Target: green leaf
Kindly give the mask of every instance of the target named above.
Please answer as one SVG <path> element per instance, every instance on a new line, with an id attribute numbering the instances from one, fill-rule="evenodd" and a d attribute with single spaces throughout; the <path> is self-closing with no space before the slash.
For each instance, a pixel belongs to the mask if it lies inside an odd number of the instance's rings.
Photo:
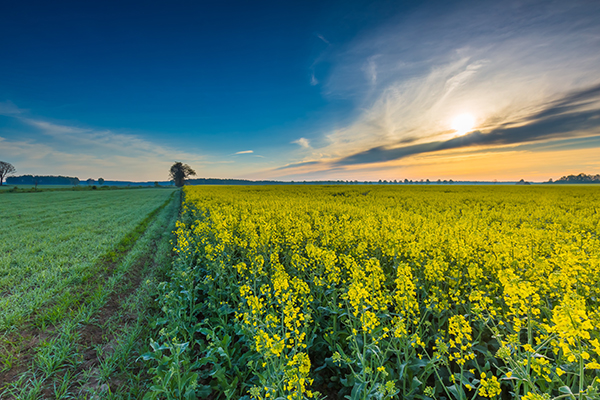
<path id="1" fill-rule="evenodd" d="M 424 359 L 420 359 L 416 358 L 417 359 L 412 360 L 410 364 L 409 363 L 409 368 L 413 371 L 417 371 L 417 370 L 426 366 L 427 366 L 428 362 L 428 361 Z"/>
<path id="2" fill-rule="evenodd" d="M 350 395 L 351 396 L 344 396 L 350 400 L 357 400 L 361 399 L 363 394 L 366 383 L 364 382 L 360 382 L 362 383 L 355 383 L 355 384 Z"/>
<path id="3" fill-rule="evenodd" d="M 177 350 L 177 355 L 181 355 L 187 348 L 189 346 L 189 342 L 183 342 L 185 343 L 178 344 L 174 344 L 174 346 Z"/>
<path id="4" fill-rule="evenodd" d="M 139 358 L 143 359 L 144 361 L 155 360 L 157 359 L 154 353 L 146 353 L 142 355 Z"/>
<path id="5" fill-rule="evenodd" d="M 446 387 L 448 391 L 452 394 L 458 399 L 460 398 L 458 390 L 457 391 L 456 385 L 451 385 L 453 386 Z"/>
<path id="6" fill-rule="evenodd" d="M 413 390 L 419 387 L 422 383 L 417 377 L 413 377 L 413 379 L 411 383 L 411 390 Z"/>
<path id="7" fill-rule="evenodd" d="M 571 390 L 568 386 L 563 386 L 559 388 L 559 390 L 561 393 L 568 394 L 573 394 Z"/>
<path id="8" fill-rule="evenodd" d="M 198 397 L 203 398 L 209 397 L 212 391 L 211 387 L 207 385 L 198 385 L 198 386 L 196 389 L 196 393 Z"/>
<path id="9" fill-rule="evenodd" d="M 355 379 L 353 375 L 348 375 L 347 377 L 340 379 L 340 381 L 345 387 L 349 387 L 354 386 L 355 380 Z"/>
<path id="10" fill-rule="evenodd" d="M 398 379 L 401 380 L 402 380 L 403 376 L 404 376 L 404 372 L 407 365 L 407 363 L 402 363 L 400 366 L 398 374 Z"/>

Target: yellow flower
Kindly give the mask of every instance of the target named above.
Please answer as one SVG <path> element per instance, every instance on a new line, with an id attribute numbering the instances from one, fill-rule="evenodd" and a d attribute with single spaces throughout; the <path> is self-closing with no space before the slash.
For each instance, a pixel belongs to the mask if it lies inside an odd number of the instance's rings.
<path id="1" fill-rule="evenodd" d="M 494 375 L 489 379 L 486 378 L 486 374 L 482 372 L 478 394 L 484 397 L 492 398 L 501 394 L 500 383 Z"/>

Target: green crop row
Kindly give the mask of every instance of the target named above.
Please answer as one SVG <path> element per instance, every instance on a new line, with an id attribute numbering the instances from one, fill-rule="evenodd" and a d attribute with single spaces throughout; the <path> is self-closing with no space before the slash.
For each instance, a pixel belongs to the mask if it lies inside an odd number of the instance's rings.
<path id="1" fill-rule="evenodd" d="M 136 361 L 150 334 L 147 321 L 153 308 L 157 281 L 169 265 L 171 234 L 179 207 L 179 193 L 172 190 L 139 189 L 135 191 L 75 192 L 51 192 L 6 196 L 2 206 L 9 216 L 6 220 L 8 229 L 1 232 L 0 264 L 6 273 L 0 273 L 3 330 L 0 334 L 0 379 L 0 399 L 75 398 L 141 398 L 145 391 L 143 365 Z"/>
<path id="2" fill-rule="evenodd" d="M 0 332 L 9 332 L 17 328 L 41 308 L 57 303 L 68 301 L 70 297 L 65 290 L 92 278 L 96 271 L 91 271 L 91 267 L 107 254 L 113 251 L 119 242 L 152 211 L 169 198 L 171 191 L 146 189 L 134 191 L 78 192 L 53 192 L 34 194 L 17 194 L 3 197 L 0 207 L 2 226 L 0 233 Z"/>

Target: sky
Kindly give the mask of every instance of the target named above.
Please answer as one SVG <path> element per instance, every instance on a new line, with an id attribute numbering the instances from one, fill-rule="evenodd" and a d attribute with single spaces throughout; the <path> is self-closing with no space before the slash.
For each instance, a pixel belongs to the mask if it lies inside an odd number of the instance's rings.
<path id="1" fill-rule="evenodd" d="M 600 174 L 600 23 L 600 1 L 348 1 L 200 1 L 138 2 L 86 1 L 36 2 L 25 0 L 0 5 L 0 160 L 13 164 L 19 174 L 76 176 L 83 179 L 147 181 L 168 180 L 168 168 L 177 160 L 190 165 L 199 177 L 292 180 L 364 180 L 393 179 L 518 180 L 544 181 L 574 173 Z"/>

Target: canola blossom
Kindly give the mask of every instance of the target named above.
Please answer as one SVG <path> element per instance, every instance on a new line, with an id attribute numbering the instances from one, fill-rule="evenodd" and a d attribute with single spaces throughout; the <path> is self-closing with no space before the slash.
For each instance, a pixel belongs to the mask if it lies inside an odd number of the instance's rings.
<path id="1" fill-rule="evenodd" d="M 161 335 L 155 347 L 165 356 L 164 366 L 155 367 L 155 398 L 176 392 L 217 398 L 272 399 L 348 398 L 353 399 L 424 399 L 428 398 L 467 399 L 552 399 L 557 398 L 598 399 L 600 391 L 600 187 L 369 186 L 338 186 L 184 187 L 185 199 L 176 232 L 175 259 L 170 281 L 163 284 Z M 170 368 L 185 378 L 177 385 L 162 372 Z"/>

